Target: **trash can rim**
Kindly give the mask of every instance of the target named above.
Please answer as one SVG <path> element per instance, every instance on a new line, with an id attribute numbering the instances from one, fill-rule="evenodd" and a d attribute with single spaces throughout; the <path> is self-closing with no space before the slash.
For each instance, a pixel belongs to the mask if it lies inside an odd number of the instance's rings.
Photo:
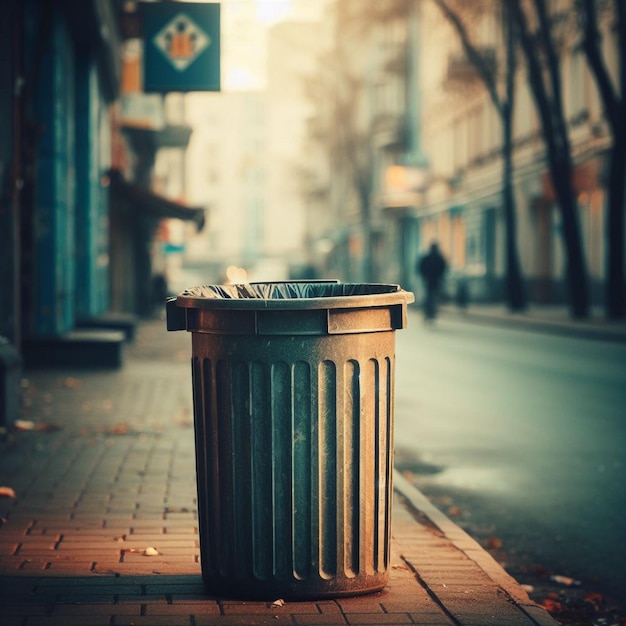
<path id="1" fill-rule="evenodd" d="M 414 293 L 402 289 L 398 284 L 378 283 L 339 283 L 330 281 L 325 285 L 320 281 L 311 284 L 319 291 L 327 285 L 331 291 L 342 290 L 348 292 L 355 290 L 370 288 L 374 293 L 355 293 L 320 295 L 313 297 L 294 297 L 290 296 L 266 297 L 246 295 L 242 297 L 201 295 L 204 290 L 227 287 L 234 290 L 238 287 L 250 287 L 250 284 L 232 285 L 205 285 L 187 289 L 176 297 L 177 307 L 199 309 L 264 310 L 268 309 L 281 310 L 300 310 L 346 308 L 357 308 L 403 304 L 414 302 Z M 303 286 L 297 281 L 287 281 L 283 283 L 253 283 L 252 286 L 289 285 Z"/>

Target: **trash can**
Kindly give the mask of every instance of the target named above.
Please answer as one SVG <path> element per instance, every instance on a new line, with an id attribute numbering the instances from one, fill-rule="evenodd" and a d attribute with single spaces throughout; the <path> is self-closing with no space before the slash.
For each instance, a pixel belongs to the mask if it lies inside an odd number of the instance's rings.
<path id="1" fill-rule="evenodd" d="M 201 566 L 206 589 L 214 593 L 262 598 L 320 598 L 363 594 L 381 590 L 388 581 L 392 492 L 395 331 L 406 326 L 407 304 L 413 301 L 413 294 L 391 284 L 348 284 L 330 281 L 236 284 L 190 288 L 167 302 L 167 330 L 190 330 L 192 342 L 192 372 Z"/>

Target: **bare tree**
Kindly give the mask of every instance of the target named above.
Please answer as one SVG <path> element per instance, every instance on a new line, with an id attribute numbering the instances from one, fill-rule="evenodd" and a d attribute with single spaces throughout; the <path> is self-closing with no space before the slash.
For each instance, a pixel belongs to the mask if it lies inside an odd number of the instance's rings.
<path id="1" fill-rule="evenodd" d="M 566 276 L 572 317 L 585 318 L 589 313 L 589 292 L 586 265 L 583 253 L 576 199 L 572 184 L 573 166 L 570 143 L 561 94 L 562 88 L 558 54 L 550 17 L 545 0 L 507 0 L 507 5 L 511 11 L 527 66 L 529 82 L 541 123 L 551 178 L 561 215 L 563 240 L 567 256 Z"/>
<path id="2" fill-rule="evenodd" d="M 376 166 L 375 149 L 368 120 L 360 116 L 359 112 L 367 98 L 368 78 L 363 67 L 358 66 L 353 55 L 348 53 L 346 46 L 355 41 L 367 42 L 370 30 L 405 16 L 409 0 L 380 0 L 376 3 L 369 3 L 362 0 L 338 0 L 336 5 L 338 32 L 332 56 L 325 65 L 324 71 L 327 82 L 323 88 L 330 106 L 327 121 L 329 127 L 324 136 L 329 152 L 332 170 L 349 182 L 358 205 L 360 224 L 363 236 L 363 263 L 362 270 L 364 281 L 374 280 L 376 271 L 374 260 L 374 236 L 372 213 L 376 183 Z"/>
<path id="3" fill-rule="evenodd" d="M 371 251 L 371 207 L 374 184 L 373 167 L 373 155 L 367 130 L 360 125 L 357 113 L 365 86 L 361 77 L 352 70 L 342 46 L 335 46 L 331 52 L 319 59 L 320 70 L 315 77 L 309 77 L 305 84 L 305 90 L 318 112 L 312 140 L 320 144 L 327 156 L 334 187 L 337 206 L 336 220 L 344 226 L 349 219 L 349 206 L 356 201 L 358 208 L 358 216 L 364 237 L 363 246 L 363 273 L 365 280 L 370 280 L 373 273 Z"/>
<path id="4" fill-rule="evenodd" d="M 624 264 L 624 214 L 626 186 L 626 3 L 622 0 L 613 0 L 612 5 L 613 9 L 614 29 L 616 34 L 619 70 L 616 84 L 612 81 L 603 52 L 601 32 L 598 23 L 600 9 L 596 0 L 577 0 L 582 34 L 582 45 L 590 69 L 597 85 L 612 138 L 608 162 L 608 202 L 607 237 L 608 246 L 606 290 L 606 316 L 613 319 L 622 318 L 626 315 Z"/>
<path id="5" fill-rule="evenodd" d="M 526 308 L 526 299 L 517 246 L 516 208 L 513 187 L 513 146 L 512 129 L 515 95 L 515 82 L 516 62 L 514 30 L 511 23 L 512 13 L 508 9 L 507 3 L 502 3 L 502 23 L 505 58 L 504 87 L 500 87 L 497 65 L 488 63 L 478 47 L 472 42 L 468 28 L 463 19 L 463 7 L 453 7 L 453 3 L 448 0 L 433 0 L 456 31 L 468 60 L 472 63 L 484 85 L 501 120 L 503 141 L 502 199 L 506 228 L 506 265 L 505 292 L 507 304 L 510 310 L 519 311 Z"/>

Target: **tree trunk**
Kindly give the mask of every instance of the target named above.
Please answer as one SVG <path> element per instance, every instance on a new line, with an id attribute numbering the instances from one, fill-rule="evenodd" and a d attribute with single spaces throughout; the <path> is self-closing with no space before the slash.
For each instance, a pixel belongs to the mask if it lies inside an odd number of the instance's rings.
<path id="1" fill-rule="evenodd" d="M 572 185 L 573 168 L 571 154 L 571 149 L 560 93 L 560 79 L 559 68 L 553 42 L 550 37 L 545 3 L 541 0 L 535 0 L 534 4 L 539 18 L 541 39 L 547 61 L 547 67 L 541 65 L 540 56 L 535 39 L 531 35 L 528 25 L 527 17 L 520 0 L 511 1 L 507 4 L 514 13 L 514 18 L 523 52 L 527 63 L 529 82 L 540 119 L 547 153 L 549 168 L 556 197 L 562 217 L 562 236 L 567 255 L 566 277 L 571 315 L 575 318 L 587 318 L 589 313 L 589 303 L 588 282 L 578 218 L 576 198 Z M 546 68 L 550 90 L 546 85 Z"/>
<path id="2" fill-rule="evenodd" d="M 517 250 L 516 210 L 512 178 L 513 174 L 512 113 L 512 108 L 508 105 L 503 108 L 503 201 L 506 229 L 506 282 L 505 287 L 507 305 L 511 311 L 520 311 L 526 309 L 526 299 Z"/>
<path id="3" fill-rule="evenodd" d="M 626 201 L 626 132 L 622 138 L 615 137 L 609 158 L 608 195 L 607 236 L 608 246 L 606 298 L 606 311 L 608 319 L 616 319 L 623 318 L 626 313 L 624 270 L 624 208 Z"/>
<path id="4" fill-rule="evenodd" d="M 506 96 L 500 107 L 500 111 L 503 129 L 503 200 L 506 228 L 506 297 L 508 306 L 511 311 L 521 311 L 525 309 L 527 304 L 517 246 L 517 234 L 516 207 L 513 184 L 513 116 L 515 101 L 516 52 L 515 29 L 513 23 L 513 13 L 506 9 L 503 13 L 503 29 L 506 39 Z"/>
<path id="5" fill-rule="evenodd" d="M 556 155 L 555 164 L 550 168 L 555 191 L 561 211 L 562 223 L 562 235 L 567 252 L 566 281 L 572 317 L 579 319 L 589 317 L 589 298 L 586 268 L 581 241 L 576 199 L 571 186 L 571 177 L 573 169 L 569 158 L 562 158 L 564 155 Z"/>
<path id="6" fill-rule="evenodd" d="M 504 2 L 502 15 L 503 21 L 502 25 L 506 46 L 506 93 L 503 99 L 498 92 L 496 73 L 485 62 L 478 49 L 472 43 L 468 32 L 460 14 L 443 0 L 434 1 L 456 31 L 460 39 L 462 47 L 488 92 L 495 108 L 502 122 L 503 134 L 503 160 L 502 199 L 506 230 L 505 239 L 506 260 L 505 277 L 505 301 L 511 311 L 520 311 L 525 309 L 527 304 L 517 245 L 516 208 L 513 187 L 513 157 L 512 124 L 515 90 L 516 59 L 515 50 L 515 30 L 513 26 L 513 15 Z"/>
<path id="7" fill-rule="evenodd" d="M 595 0 L 579 0 L 578 5 L 583 27 L 583 35 L 582 46 L 601 98 L 606 119 L 610 127 L 613 141 L 609 155 L 608 169 L 606 238 L 608 251 L 606 259 L 605 300 L 606 314 L 609 319 L 623 318 L 626 314 L 626 297 L 624 279 L 624 219 L 626 163 L 626 36 L 624 30 L 626 26 L 626 4 L 621 0 L 614 0 L 613 8 L 616 21 L 613 27 L 616 34 L 619 73 L 616 83 L 612 81 L 605 57 L 603 56 L 602 37 L 598 23 L 598 13 L 600 9 Z"/>

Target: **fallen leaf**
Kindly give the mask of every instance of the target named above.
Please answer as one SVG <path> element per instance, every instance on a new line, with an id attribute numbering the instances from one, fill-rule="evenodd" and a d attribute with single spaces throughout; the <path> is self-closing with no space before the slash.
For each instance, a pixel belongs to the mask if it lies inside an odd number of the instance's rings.
<path id="1" fill-rule="evenodd" d="M 543 605 L 546 610 L 551 613 L 559 613 L 563 611 L 563 606 L 559 601 L 547 598 L 543 600 Z"/>
<path id="2" fill-rule="evenodd" d="M 10 487 L 2 486 L 0 486 L 0 497 L 15 498 L 16 494 L 14 490 Z"/>
<path id="3" fill-rule="evenodd" d="M 488 539 L 487 543 L 487 547 L 493 549 L 498 549 L 502 547 L 503 543 L 501 539 L 497 537 L 492 537 Z"/>
<path id="4" fill-rule="evenodd" d="M 283 599 L 278 599 L 271 603 L 271 608 L 278 608 L 284 606 L 285 602 Z"/>
<path id="5" fill-rule="evenodd" d="M 448 509 L 447 514 L 452 517 L 456 517 L 460 515 L 461 511 L 460 507 L 456 506 L 453 506 Z"/>
<path id="6" fill-rule="evenodd" d="M 155 556 L 160 554 L 156 548 L 152 547 L 148 547 L 146 548 L 130 548 L 121 550 L 124 552 L 130 553 L 141 554 L 145 556 Z"/>
<path id="7" fill-rule="evenodd" d="M 584 598 L 584 602 L 591 604 L 596 612 L 599 612 L 604 602 L 604 597 L 600 593 L 594 592 L 588 592 Z"/>
<path id="8" fill-rule="evenodd" d="M 30 431 L 35 429 L 35 423 L 30 420 L 21 420 L 19 419 L 14 421 L 14 426 L 16 430 L 21 431 Z"/>
<path id="9" fill-rule="evenodd" d="M 577 586 L 581 584 L 580 581 L 574 579 L 566 576 L 557 575 L 553 575 L 549 578 L 555 582 L 567 586 Z"/>

